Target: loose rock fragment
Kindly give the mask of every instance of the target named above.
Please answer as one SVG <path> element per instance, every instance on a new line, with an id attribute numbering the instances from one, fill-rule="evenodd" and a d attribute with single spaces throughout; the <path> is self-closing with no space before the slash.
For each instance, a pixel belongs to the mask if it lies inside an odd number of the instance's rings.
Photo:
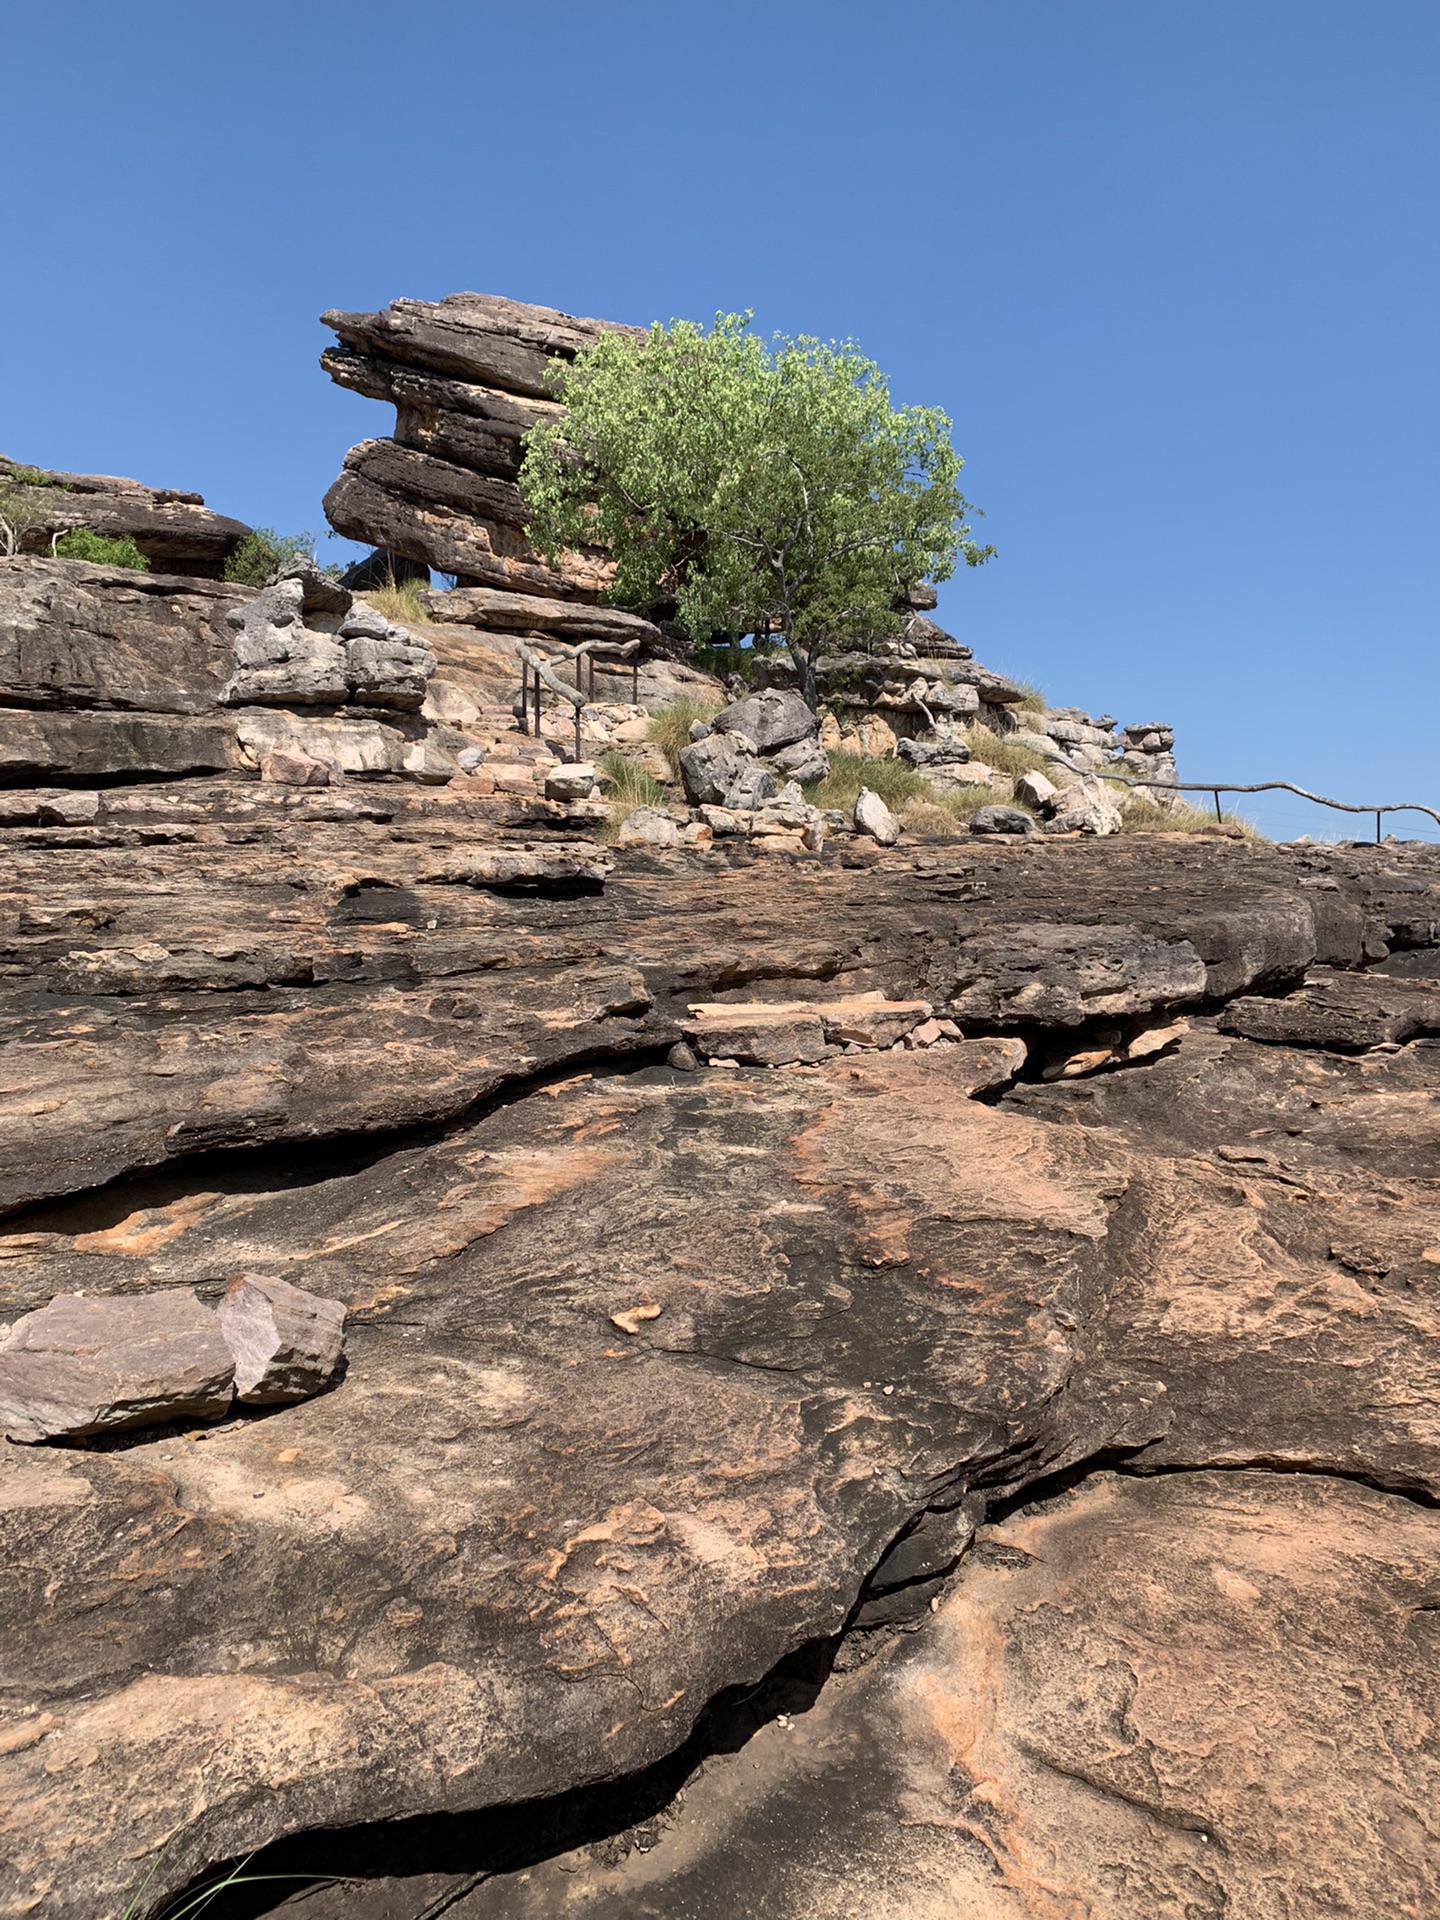
<path id="1" fill-rule="evenodd" d="M 971 818 L 970 831 L 976 834 L 1029 835 L 1037 831 L 1036 822 L 1030 814 L 1020 809 L 999 805 L 986 805 L 979 808 Z"/>
<path id="2" fill-rule="evenodd" d="M 235 1363 L 216 1316 L 189 1291 L 176 1290 L 136 1297 L 89 1298 L 76 1294 L 59 1294 L 42 1308 L 20 1317 L 0 1351 L 0 1425 L 10 1439 L 26 1443 L 85 1436 L 187 1417 L 215 1417 L 225 1412 L 232 1400 Z"/>
<path id="3" fill-rule="evenodd" d="M 632 1337 L 639 1334 L 642 1323 L 655 1319 L 662 1313 L 663 1308 L 660 1304 L 646 1303 L 610 1315 L 610 1319 L 615 1326 Z"/>
<path id="4" fill-rule="evenodd" d="M 332 1377 L 343 1353 L 345 1313 L 343 1305 L 279 1279 L 251 1273 L 238 1275 L 228 1285 L 218 1312 L 219 1329 L 234 1359 L 235 1396 L 245 1404 L 274 1404 L 306 1399 L 321 1389 Z"/>
<path id="5" fill-rule="evenodd" d="M 881 846 L 894 846 L 900 838 L 899 823 L 881 798 L 867 788 L 862 787 L 854 805 L 853 822 L 856 831 L 874 838 Z"/>

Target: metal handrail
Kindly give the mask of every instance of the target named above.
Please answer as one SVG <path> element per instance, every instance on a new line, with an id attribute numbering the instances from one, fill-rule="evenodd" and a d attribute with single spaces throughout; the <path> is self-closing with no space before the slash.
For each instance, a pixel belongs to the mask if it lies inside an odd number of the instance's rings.
<path id="1" fill-rule="evenodd" d="M 1214 798 L 1217 821 L 1224 823 L 1219 798 L 1220 793 L 1256 793 L 1275 790 L 1288 791 L 1312 802 L 1337 810 L 1354 813 L 1374 813 L 1376 821 L 1376 844 L 1381 842 L 1381 818 L 1383 814 L 1402 811 L 1415 811 L 1425 814 L 1440 826 L 1440 811 L 1420 803 L 1391 803 L 1381 806 L 1346 803 L 1316 794 L 1284 780 L 1243 785 L 1230 783 L 1164 781 L 1102 772 L 1102 778 L 1131 786 L 1157 788 L 1174 792 L 1210 792 Z"/>

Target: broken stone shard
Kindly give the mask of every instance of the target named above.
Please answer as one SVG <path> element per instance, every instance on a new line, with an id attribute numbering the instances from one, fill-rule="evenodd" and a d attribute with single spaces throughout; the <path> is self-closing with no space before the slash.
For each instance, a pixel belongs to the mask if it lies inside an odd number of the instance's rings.
<path id="1" fill-rule="evenodd" d="M 246 1404 L 274 1404 L 303 1400 L 320 1391 L 333 1377 L 344 1349 L 345 1306 L 275 1277 L 246 1272 L 229 1281 L 218 1311 L 219 1329 L 234 1359 L 234 1386 L 237 1399 Z"/>
<path id="2" fill-rule="evenodd" d="M 96 1298 L 64 1293 L 17 1321 L 0 1351 L 0 1425 L 9 1439 L 26 1443 L 79 1438 L 186 1417 L 216 1417 L 231 1404 L 235 1364 L 215 1314 L 184 1288 L 141 1296 Z"/>

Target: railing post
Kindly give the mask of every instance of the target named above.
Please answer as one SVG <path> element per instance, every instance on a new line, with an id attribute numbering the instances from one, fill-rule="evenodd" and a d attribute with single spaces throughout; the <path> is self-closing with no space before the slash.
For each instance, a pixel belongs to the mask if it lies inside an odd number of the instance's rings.
<path id="1" fill-rule="evenodd" d="M 1217 824 L 1223 824 L 1223 817 L 1220 799 L 1220 791 L 1218 788 L 1213 791 L 1213 795 Z"/>
<path id="2" fill-rule="evenodd" d="M 1376 809 L 1376 844 L 1381 845 L 1381 825 L 1382 809 Z"/>

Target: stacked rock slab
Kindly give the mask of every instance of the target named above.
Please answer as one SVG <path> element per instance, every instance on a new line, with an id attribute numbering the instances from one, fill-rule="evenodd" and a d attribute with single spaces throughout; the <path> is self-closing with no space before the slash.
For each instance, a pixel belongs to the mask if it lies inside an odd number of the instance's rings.
<path id="1" fill-rule="evenodd" d="M 155 489 L 126 477 L 78 474 L 27 467 L 0 454 L 0 487 L 22 486 L 35 515 L 20 541 L 21 552 L 50 553 L 54 538 L 80 528 L 111 538 L 130 538 L 154 571 L 220 580 L 227 560 L 251 530 L 246 524 L 208 510 L 201 494 L 171 489 Z"/>
<path id="2" fill-rule="evenodd" d="M 422 711 L 436 663 L 433 653 L 302 558 L 288 564 L 274 583 L 261 591 L 223 582 L 24 554 L 0 560 L 0 788 L 107 789 L 168 776 L 263 774 L 274 753 L 333 764 L 332 773 L 445 780 L 456 774 L 465 736 Z M 111 800 L 72 791 L 65 799 L 67 821 L 92 821 L 115 806 Z"/>
<path id="3" fill-rule="evenodd" d="M 328 312 L 322 317 L 341 343 L 323 353 L 321 364 L 337 383 L 397 408 L 393 438 L 367 440 L 351 449 L 323 504 L 336 532 L 455 577 L 460 585 L 485 591 L 485 597 L 447 615 L 491 631 L 529 630 L 572 636 L 574 607 L 597 602 L 609 578 L 603 554 L 570 553 L 553 569 L 527 544 L 526 511 L 517 483 L 526 430 L 561 411 L 550 393 L 550 369 L 610 331 L 642 337 L 640 330 L 487 295 L 463 293 L 432 303 L 400 298 L 379 314 Z M 607 622 L 624 624 L 626 616 L 607 612 Z"/>

